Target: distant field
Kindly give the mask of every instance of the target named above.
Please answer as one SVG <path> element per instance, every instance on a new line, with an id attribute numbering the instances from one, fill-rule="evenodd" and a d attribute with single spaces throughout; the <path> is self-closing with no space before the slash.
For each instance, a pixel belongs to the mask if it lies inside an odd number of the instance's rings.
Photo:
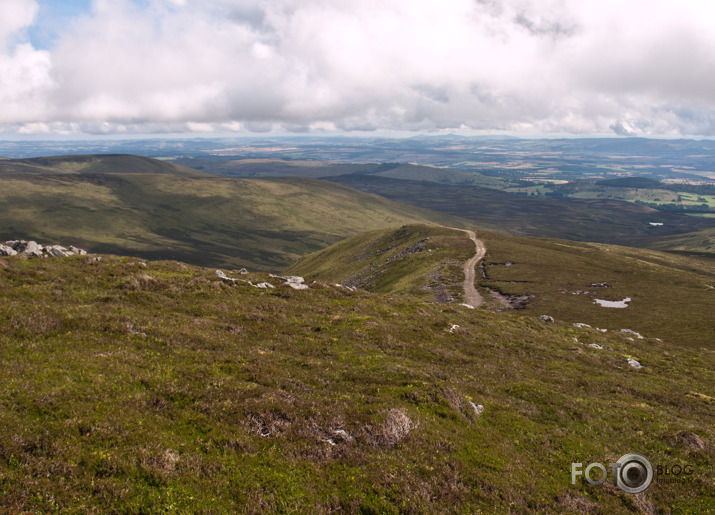
<path id="1" fill-rule="evenodd" d="M 715 226 L 715 222 L 711 220 L 664 212 L 626 202 L 604 199 L 571 199 L 525 198 L 499 191 L 466 185 L 462 186 L 393 179 L 370 175 L 344 175 L 329 179 L 362 191 L 378 194 L 396 202 L 407 203 L 471 220 L 476 227 L 523 236 L 549 237 L 623 244 L 647 245 L 649 241 L 662 237 L 696 231 Z M 662 226 L 654 226 L 650 223 L 662 223 Z"/>

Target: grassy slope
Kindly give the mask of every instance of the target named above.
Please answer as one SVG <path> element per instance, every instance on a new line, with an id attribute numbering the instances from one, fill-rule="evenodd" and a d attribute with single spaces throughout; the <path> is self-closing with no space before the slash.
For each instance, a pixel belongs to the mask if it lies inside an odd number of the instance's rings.
<path id="1" fill-rule="evenodd" d="M 107 155 L 79 155 L 57 156 L 0 161 L 0 175 L 5 174 L 32 173 L 55 174 L 59 173 L 74 174 L 118 173 L 145 173 L 193 176 L 205 176 L 205 173 L 191 168 L 140 156 L 119 154 L 111 154 Z"/>
<path id="2" fill-rule="evenodd" d="M 548 314 L 571 323 L 579 322 L 613 330 L 628 328 L 664 339 L 670 344 L 714 349 L 715 333 L 712 317 L 712 308 L 715 290 L 715 264 L 708 260 L 700 260 L 643 249 L 555 240 L 519 238 L 480 230 L 476 235 L 486 243 L 485 277 L 477 284 L 514 297 L 530 296 L 525 308 L 532 315 Z M 439 291 L 439 284 L 446 285 L 454 300 L 458 299 L 463 278 L 461 265 L 474 251 L 474 246 L 462 231 L 411 226 L 398 231 L 392 230 L 376 231 L 351 238 L 306 257 L 288 270 L 314 278 L 336 282 L 379 274 L 369 282 L 359 285 L 369 290 L 385 293 Z M 425 251 L 385 265 L 391 256 L 427 236 L 431 236 Z M 627 297 L 633 299 L 627 309 L 606 309 L 594 303 L 594 299 L 621 300 Z M 387 252 L 374 252 L 392 245 L 398 245 Z M 594 287 L 590 285 L 604 282 L 610 287 Z M 492 301 L 492 307 L 501 308 L 500 302 Z M 484 291 L 485 300 L 493 297 Z"/>
<path id="3" fill-rule="evenodd" d="M 662 250 L 688 252 L 703 252 L 715 255 L 715 228 L 711 228 L 696 232 L 672 236 L 663 238 L 651 245 L 655 249 Z"/>
<path id="4" fill-rule="evenodd" d="M 281 288 L 268 291 L 216 283 L 213 271 L 171 262 L 153 262 L 144 267 L 131 258 L 105 257 L 99 262 L 80 257 L 61 259 L 0 258 L 0 368 L 0 510 L 17 511 L 218 512 L 372 512 L 590 512 L 617 513 L 641 510 L 703 513 L 715 506 L 715 442 L 714 380 L 714 353 L 662 344 L 652 339 L 629 341 L 612 332 L 602 334 L 523 316 L 426 303 L 409 296 L 390 296 L 322 287 L 300 292 Z M 655 484 L 637 497 L 622 493 L 608 481 L 602 488 L 570 483 L 571 462 L 611 462 L 627 452 L 641 452 L 655 464 L 690 466 L 695 470 L 688 484 Z M 626 365 L 625 356 L 633 356 L 646 366 L 638 372 Z M 609 344 L 613 350 L 598 350 L 573 342 Z M 486 407 L 482 416 L 475 417 L 469 399 Z M 351 438 L 336 436 L 335 430 L 345 430 Z"/>
<path id="5" fill-rule="evenodd" d="M 610 329 L 628 328 L 663 339 L 672 344 L 713 349 L 715 338 L 712 310 L 715 294 L 715 265 L 712 261 L 673 255 L 650 250 L 599 244 L 517 238 L 489 233 L 478 233 L 486 245 L 485 272 L 487 277 L 481 284 L 513 296 L 530 295 L 535 296 L 527 304 L 526 311 L 535 314 L 546 313 L 558 318 Z M 633 299 L 625 309 L 604 308 L 594 303 L 595 299 L 617 301 L 628 297 Z M 599 283 L 606 283 L 608 287 L 592 286 Z"/>
<path id="6" fill-rule="evenodd" d="M 262 270 L 279 270 L 308 253 L 365 230 L 397 226 L 414 221 L 444 224 L 461 224 L 455 218 L 405 205 L 329 183 L 297 179 L 236 179 L 207 176 L 192 177 L 167 173 L 84 173 L 0 173 L 0 239 L 20 238 L 34 239 L 43 243 L 71 243 L 94 251 L 139 255 L 150 258 L 170 258 L 198 264 L 242 266 Z"/>
<path id="7" fill-rule="evenodd" d="M 311 278 L 355 286 L 373 291 L 395 293 L 428 294 L 442 301 L 458 299 L 462 297 L 463 263 L 473 255 L 475 248 L 464 232 L 443 227 L 405 226 L 398 230 L 379 230 L 357 235 L 306 257 L 290 267 L 287 272 Z"/>
<path id="8" fill-rule="evenodd" d="M 359 190 L 377 194 L 399 202 L 403 202 L 472 220 L 477 227 L 524 236 L 552 237 L 586 241 L 644 244 L 652 238 L 695 231 L 715 225 L 715 221 L 666 213 L 624 202 L 601 199 L 559 199 L 521 198 L 511 194 L 488 189 L 470 186 L 443 185 L 434 183 L 392 179 L 382 177 L 345 175 L 329 179 Z M 649 222 L 664 222 L 664 227 L 649 226 Z"/>

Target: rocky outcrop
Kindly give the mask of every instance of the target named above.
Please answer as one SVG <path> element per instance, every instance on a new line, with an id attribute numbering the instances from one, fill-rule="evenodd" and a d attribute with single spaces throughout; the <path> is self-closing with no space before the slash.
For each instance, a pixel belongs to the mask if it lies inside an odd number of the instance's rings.
<path id="1" fill-rule="evenodd" d="M 18 240 L 10 240 L 0 245 L 0 256 L 9 256 L 20 255 L 36 257 L 66 257 L 76 255 L 84 255 L 88 253 L 84 250 L 73 246 L 66 247 L 59 245 L 52 245 L 44 246 L 34 241 Z"/>
<path id="2" fill-rule="evenodd" d="M 12 248 L 12 246 L 4 245 L 5 244 L 0 244 L 0 256 L 13 256 L 17 254 L 17 251 Z"/>
<path id="3" fill-rule="evenodd" d="M 297 290 L 305 290 L 310 288 L 305 282 L 303 277 L 297 276 L 282 276 L 271 274 L 269 274 L 271 278 L 280 279 L 284 281 L 283 286 L 287 286 Z"/>
<path id="4" fill-rule="evenodd" d="M 643 339 L 643 336 L 639 333 L 630 329 L 621 329 L 620 332 L 626 334 L 632 335 L 638 338 L 639 339 Z"/>

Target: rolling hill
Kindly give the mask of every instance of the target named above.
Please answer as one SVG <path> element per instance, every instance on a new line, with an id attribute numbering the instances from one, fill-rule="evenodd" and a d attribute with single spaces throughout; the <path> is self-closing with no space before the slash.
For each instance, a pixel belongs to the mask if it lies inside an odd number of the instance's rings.
<path id="1" fill-rule="evenodd" d="M 365 230 L 392 227 L 414 222 L 459 225 L 463 222 L 454 217 L 394 202 L 332 183 L 298 179 L 237 179 L 212 176 L 159 161 L 131 156 L 62 156 L 0 163 L 0 239 L 33 239 L 49 243 L 66 242 L 97 252 L 137 255 L 152 259 L 169 258 L 210 266 L 245 266 L 253 269 L 278 271 L 304 255 Z"/>
<path id="2" fill-rule="evenodd" d="M 0 176 L 7 174 L 31 173 L 38 174 L 75 174 L 134 173 L 164 174 L 190 176 L 204 176 L 208 174 L 195 169 L 158 160 L 140 156 L 120 154 L 104 154 L 100 155 L 81 155 L 53 156 L 34 158 L 4 160 L 0 161 Z"/>
<path id="3" fill-rule="evenodd" d="M 504 310 L 515 307 L 533 316 L 544 314 L 572 323 L 582 323 L 610 330 L 630 329 L 663 339 L 669 345 L 715 350 L 715 329 L 712 318 L 712 307 L 715 296 L 715 264 L 710 260 L 696 259 L 643 249 L 548 239 L 521 238 L 480 230 L 477 235 L 485 244 L 487 250 L 478 284 L 492 309 Z M 445 302 L 461 303 L 462 264 L 474 251 L 474 246 L 463 231 L 446 228 L 408 226 L 358 235 L 310 255 L 290 267 L 289 272 L 315 279 L 357 286 L 379 293 L 412 293 Z M 628 306 L 622 309 L 601 307 L 595 300 L 619 301 L 630 298 Z"/>

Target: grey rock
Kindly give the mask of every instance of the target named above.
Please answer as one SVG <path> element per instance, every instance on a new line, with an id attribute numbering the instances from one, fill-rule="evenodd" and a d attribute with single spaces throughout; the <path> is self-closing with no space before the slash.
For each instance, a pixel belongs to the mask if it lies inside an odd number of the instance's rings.
<path id="1" fill-rule="evenodd" d="M 574 323 L 573 326 L 577 328 L 591 328 L 591 326 L 587 324 L 583 323 Z"/>
<path id="2" fill-rule="evenodd" d="M 297 290 L 303 290 L 310 289 L 308 285 L 301 283 L 287 282 L 283 284 Z"/>
<path id="3" fill-rule="evenodd" d="M 539 320 L 550 323 L 554 323 L 555 321 L 553 317 L 546 315 L 541 315 L 537 317 Z"/>
<path id="4" fill-rule="evenodd" d="M 255 285 L 254 286 L 258 288 L 271 289 L 276 288 L 271 283 L 267 282 L 263 282 Z"/>
<path id="5" fill-rule="evenodd" d="M 639 362 L 634 359 L 630 358 L 627 358 L 627 361 L 630 366 L 636 369 L 640 369 L 644 367 L 639 363 Z"/>
<path id="6" fill-rule="evenodd" d="M 469 402 L 474 411 L 477 416 L 479 416 L 483 413 L 485 409 L 483 405 L 475 404 L 474 402 L 470 401 Z"/>
<path id="7" fill-rule="evenodd" d="M 73 246 L 69 246 L 69 251 L 77 255 L 85 255 L 88 253 L 84 250 Z"/>
<path id="8" fill-rule="evenodd" d="M 34 241 L 21 241 L 16 249 L 19 254 L 38 257 L 42 256 L 43 252 L 43 247 Z"/>
<path id="9" fill-rule="evenodd" d="M 11 246 L 0 244 L 0 256 L 13 256 L 17 254 L 17 251 L 12 248 L 12 246 Z"/>
<path id="10" fill-rule="evenodd" d="M 637 337 L 639 339 L 643 339 L 643 336 L 637 332 L 634 331 L 629 329 L 621 329 L 620 332 L 626 334 L 632 335 Z"/>
<path id="11" fill-rule="evenodd" d="M 226 275 L 222 270 L 217 270 L 216 269 L 215 274 L 218 278 L 227 283 L 234 283 L 238 280 L 237 279 L 231 278 Z"/>
<path id="12" fill-rule="evenodd" d="M 64 247 L 59 245 L 48 246 L 44 247 L 44 252 L 54 257 L 66 257 L 70 256 L 74 254 L 74 252 L 70 251 Z"/>

